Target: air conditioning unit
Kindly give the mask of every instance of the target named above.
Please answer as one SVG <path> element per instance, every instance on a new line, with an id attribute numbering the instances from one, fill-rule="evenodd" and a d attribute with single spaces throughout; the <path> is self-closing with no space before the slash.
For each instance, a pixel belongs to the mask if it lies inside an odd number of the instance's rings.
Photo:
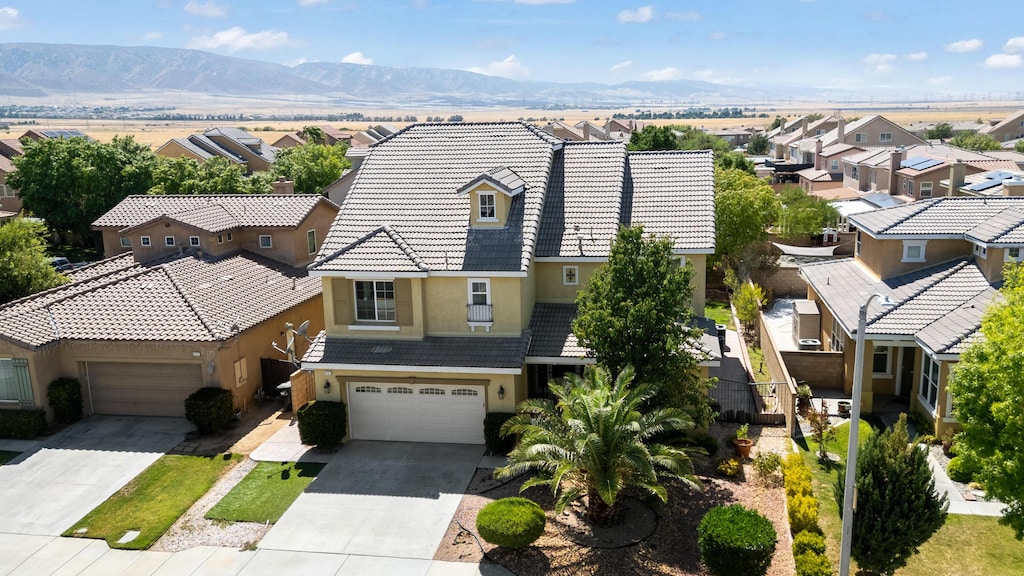
<path id="1" fill-rule="evenodd" d="M 804 351 L 817 351 L 821 350 L 822 344 L 819 339 L 808 338 L 798 339 L 798 349 Z"/>

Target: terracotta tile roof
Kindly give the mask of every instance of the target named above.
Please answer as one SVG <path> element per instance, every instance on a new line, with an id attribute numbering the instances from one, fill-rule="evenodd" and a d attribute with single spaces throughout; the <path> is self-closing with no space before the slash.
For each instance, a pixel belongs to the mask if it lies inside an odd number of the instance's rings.
<path id="1" fill-rule="evenodd" d="M 70 274 L 72 282 L 0 307 L 0 337 L 23 346 L 38 347 L 64 340 L 218 341 L 231 336 L 233 324 L 244 330 L 321 294 L 322 286 L 320 279 L 306 276 L 303 269 L 289 267 L 247 252 L 241 252 L 215 260 L 202 260 L 187 254 L 140 264 L 134 263 L 129 255 L 116 256 Z"/>
<path id="2" fill-rule="evenodd" d="M 23 146 L 20 140 L 16 138 L 7 138 L 3 139 L 0 139 L 0 156 L 11 157 L 23 154 Z"/>
<path id="3" fill-rule="evenodd" d="M 390 226 L 382 226 L 330 256 L 331 266 L 338 269 L 365 271 L 394 272 L 426 272 L 427 269 L 422 260 Z"/>
<path id="4" fill-rule="evenodd" d="M 114 227 L 121 229 L 139 225 L 164 215 L 194 225 L 224 226 L 234 219 L 236 226 L 249 227 L 293 227 L 299 225 L 319 203 L 324 202 L 335 205 L 319 194 L 269 194 L 265 195 L 134 195 L 127 197 L 93 223 L 93 227 Z"/>
<path id="5" fill-rule="evenodd" d="M 302 359 L 303 365 L 364 365 L 378 369 L 382 366 L 407 366 L 445 368 L 464 368 L 522 370 L 531 338 L 530 331 L 524 331 L 520 337 L 445 337 L 427 336 L 420 340 L 399 339 L 329 338 L 323 331 L 318 335 Z"/>
<path id="6" fill-rule="evenodd" d="M 1013 209 L 1024 212 L 1024 197 L 943 197 L 934 199 L 919 201 L 850 216 L 850 223 L 876 237 L 882 236 L 961 237 L 973 228 L 1007 209 Z"/>
<path id="7" fill-rule="evenodd" d="M 0 172 L 9 173 L 13 172 L 15 170 L 15 166 L 11 160 L 4 156 L 0 155 Z"/>

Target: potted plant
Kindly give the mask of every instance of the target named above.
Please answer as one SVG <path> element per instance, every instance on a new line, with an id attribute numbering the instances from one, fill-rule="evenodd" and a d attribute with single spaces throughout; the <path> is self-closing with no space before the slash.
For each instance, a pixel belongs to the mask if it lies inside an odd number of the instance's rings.
<path id="1" fill-rule="evenodd" d="M 752 447 L 754 443 L 748 436 L 749 430 L 749 424 L 744 423 L 736 430 L 736 438 L 734 439 L 734 443 L 738 455 L 742 458 L 748 458 Z"/>
<path id="2" fill-rule="evenodd" d="M 800 414 L 805 415 L 811 406 L 811 400 L 812 392 L 810 386 L 803 384 L 796 387 L 796 392 L 798 400 L 797 407 Z"/>

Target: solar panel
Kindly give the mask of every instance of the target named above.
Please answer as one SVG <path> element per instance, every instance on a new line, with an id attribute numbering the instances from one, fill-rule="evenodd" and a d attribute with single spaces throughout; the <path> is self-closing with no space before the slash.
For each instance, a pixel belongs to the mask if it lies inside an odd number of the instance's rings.
<path id="1" fill-rule="evenodd" d="M 966 188 L 973 191 L 983 191 L 1001 185 L 1004 179 L 987 179 L 987 180 L 977 183 L 971 185 Z"/>
<path id="2" fill-rule="evenodd" d="M 914 169 L 919 171 L 928 169 L 942 164 L 944 162 L 942 160 L 934 159 L 927 159 L 923 162 L 918 164 L 913 167 Z"/>
<path id="3" fill-rule="evenodd" d="M 913 168 L 915 164 L 925 161 L 929 159 L 925 157 L 918 157 L 910 157 L 904 160 L 900 164 L 900 168 Z"/>

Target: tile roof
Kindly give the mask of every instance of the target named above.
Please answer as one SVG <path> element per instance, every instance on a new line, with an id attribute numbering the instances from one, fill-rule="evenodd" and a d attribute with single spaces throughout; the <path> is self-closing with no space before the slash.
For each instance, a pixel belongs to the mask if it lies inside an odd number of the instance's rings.
<path id="1" fill-rule="evenodd" d="M 347 270 L 353 270 L 379 272 L 426 272 L 427 269 L 422 260 L 390 226 L 385 225 L 374 230 L 331 256 L 332 266 Z"/>
<path id="2" fill-rule="evenodd" d="M 916 339 L 920 345 L 935 354 L 961 354 L 969 343 L 980 334 L 980 330 L 982 318 L 989 305 L 998 298 L 999 293 L 995 288 L 989 287 L 958 307 L 924 328 L 917 333 Z"/>
<path id="3" fill-rule="evenodd" d="M 218 341 L 230 337 L 235 323 L 243 331 L 322 293 L 321 279 L 306 276 L 303 269 L 290 267 L 247 252 L 241 252 L 214 260 L 198 259 L 188 253 L 137 265 L 128 254 L 117 256 L 70 273 L 71 283 L 0 306 L 0 338 L 28 347 L 41 347 L 62 340 L 161 341 Z"/>
<path id="4" fill-rule="evenodd" d="M 266 143 L 260 138 L 252 135 L 244 130 L 232 127 L 223 126 L 213 128 L 204 132 L 203 136 L 212 140 L 217 137 L 223 137 L 231 140 L 245 147 L 247 151 L 257 155 L 266 161 L 272 163 L 274 160 L 278 149 Z M 222 147 L 218 143 L 218 147 Z"/>
<path id="5" fill-rule="evenodd" d="M 797 172 L 798 176 L 812 182 L 823 182 L 842 181 L 842 175 L 832 173 L 826 170 L 817 170 L 813 168 L 808 168 Z"/>
<path id="6" fill-rule="evenodd" d="M 572 324 L 578 313 L 578 307 L 574 304 L 546 303 L 536 303 L 532 311 L 529 327 L 532 337 L 527 355 L 531 357 L 579 359 L 593 356 L 588 349 L 580 345 L 572 329 Z"/>
<path id="7" fill-rule="evenodd" d="M 694 151 L 630 152 L 628 157 L 631 180 L 631 190 L 627 189 L 626 196 L 631 196 L 631 202 L 623 202 L 631 208 L 631 218 L 623 218 L 624 223 L 643 225 L 646 232 L 662 237 L 672 237 L 676 251 L 714 252 L 715 245 L 714 152 L 707 150 Z"/>
<path id="8" fill-rule="evenodd" d="M 10 173 L 14 171 L 15 169 L 13 162 L 8 158 L 4 156 L 0 155 L 0 172 Z"/>
<path id="9" fill-rule="evenodd" d="M 980 293 L 991 289 L 991 285 L 978 267 L 965 261 L 961 261 L 948 271 L 934 277 L 934 283 L 910 295 L 893 307 L 884 311 L 880 317 L 872 321 L 869 328 L 870 332 L 878 334 L 914 334 L 933 322 L 943 317 Z"/>
<path id="10" fill-rule="evenodd" d="M 340 338 L 326 336 L 324 331 L 318 335 L 302 359 L 302 364 L 332 364 L 365 365 L 369 370 L 376 366 L 407 366 L 449 368 L 522 369 L 531 338 L 530 331 L 524 331 L 520 337 L 447 337 L 427 336 L 420 340 L 396 339 Z"/>
<path id="11" fill-rule="evenodd" d="M 116 227 L 120 229 L 138 225 L 166 215 L 183 222 L 214 226 L 227 225 L 233 217 L 239 227 L 294 227 L 301 223 L 319 203 L 324 202 L 335 205 L 318 194 L 228 195 L 134 195 L 127 197 L 93 223 L 93 227 Z"/>
<path id="12" fill-rule="evenodd" d="M 851 224 L 873 236 L 908 236 L 959 237 L 966 233 L 976 226 L 1008 208 L 1024 211 L 1024 197 L 942 197 L 909 203 L 894 207 L 854 215 L 849 218 Z"/>
<path id="13" fill-rule="evenodd" d="M 16 138 L 5 138 L 0 140 L 0 156 L 4 156 L 10 158 L 24 153 L 23 146 L 20 140 Z"/>
<path id="14" fill-rule="evenodd" d="M 976 226 L 965 233 L 967 239 L 986 244 L 1013 245 L 1024 243 L 1024 210 L 1009 208 L 981 222 Z"/>

